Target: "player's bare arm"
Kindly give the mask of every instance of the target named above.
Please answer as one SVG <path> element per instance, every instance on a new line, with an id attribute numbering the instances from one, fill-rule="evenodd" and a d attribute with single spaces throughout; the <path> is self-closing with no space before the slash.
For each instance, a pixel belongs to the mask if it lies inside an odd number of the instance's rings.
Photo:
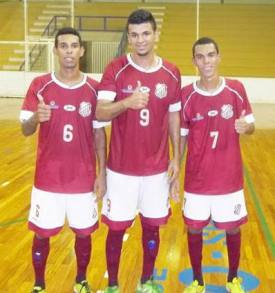
<path id="1" fill-rule="evenodd" d="M 180 200 L 179 199 L 179 177 L 178 179 L 179 173 L 179 161 L 180 155 L 179 151 L 180 133 L 180 119 L 179 112 L 169 112 L 169 134 L 172 145 L 173 158 L 170 162 L 168 168 L 168 173 L 170 185 L 170 196 L 176 201 Z"/>
<path id="2" fill-rule="evenodd" d="M 184 156 L 186 147 L 188 135 L 181 135 L 180 138 L 180 148 L 179 146 L 180 152 L 180 164 L 181 166 Z"/>
<path id="3" fill-rule="evenodd" d="M 255 127 L 254 123 L 248 123 L 246 120 L 245 113 L 246 115 L 245 110 L 243 110 L 240 117 L 239 118 L 235 120 L 235 129 L 237 133 L 242 134 L 248 134 L 248 135 L 253 133 L 255 129 Z"/>
<path id="4" fill-rule="evenodd" d="M 51 110 L 49 105 L 46 105 L 42 102 L 41 101 L 38 105 L 37 110 L 29 119 L 23 122 L 21 128 L 22 128 L 22 132 L 24 136 L 28 136 L 33 134 L 36 130 L 39 123 L 42 123 L 46 121 L 49 121 L 51 116 Z"/>
<path id="5" fill-rule="evenodd" d="M 105 194 L 106 192 L 106 135 L 105 130 L 102 126 L 102 128 L 98 128 L 94 130 L 95 146 L 96 156 L 97 154 L 98 170 L 97 177 L 95 181 L 94 187 L 94 191 L 97 197 L 97 200 L 101 200 Z"/>
<path id="6" fill-rule="evenodd" d="M 178 177 L 179 171 L 179 162 L 180 156 L 179 152 L 180 132 L 180 119 L 179 112 L 169 112 L 169 133 L 170 139 L 172 144 L 173 158 L 170 162 L 168 170 L 168 173 L 170 178 L 170 182 L 171 182 L 176 178 Z"/>
<path id="7" fill-rule="evenodd" d="M 148 103 L 149 99 L 149 95 L 150 94 L 141 92 L 140 87 L 141 89 L 141 82 L 140 84 L 139 80 L 136 88 L 132 94 L 128 97 L 120 101 L 116 102 L 112 102 L 104 100 L 99 100 L 97 104 L 96 113 L 96 118 L 100 121 L 108 121 L 116 117 L 128 109 L 138 110 L 146 107 Z"/>

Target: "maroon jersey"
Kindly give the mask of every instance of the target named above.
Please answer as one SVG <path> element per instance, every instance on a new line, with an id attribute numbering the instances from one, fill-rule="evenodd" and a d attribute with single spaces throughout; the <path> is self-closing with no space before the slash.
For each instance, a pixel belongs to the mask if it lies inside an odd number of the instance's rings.
<path id="1" fill-rule="evenodd" d="M 158 64 L 154 69 L 146 70 L 134 63 L 129 55 L 114 60 L 107 66 L 99 86 L 99 99 L 108 99 L 114 101 L 119 101 L 131 95 L 137 86 L 137 82 L 140 81 L 142 86 L 141 90 L 149 93 L 149 102 L 146 108 L 139 110 L 135 110 L 129 109 L 112 120 L 112 127 L 108 165 L 111 170 L 128 175 L 133 175 L 137 176 L 158 174 L 167 170 L 169 157 L 168 128 L 168 123 L 169 111 L 180 111 L 180 74 L 177 68 L 171 64 L 158 57 Z"/>
<path id="2" fill-rule="evenodd" d="M 50 192 L 65 193 L 84 193 L 92 191 L 95 179 L 96 171 L 96 162 L 94 146 L 93 126 L 93 122 L 97 98 L 96 92 L 97 82 L 85 76 L 82 82 L 74 86 L 70 87 L 62 83 L 55 78 L 54 74 L 48 74 L 34 79 L 28 90 L 21 112 L 20 117 L 22 121 L 29 118 L 37 109 L 37 105 L 40 99 L 46 104 L 51 106 L 51 117 L 49 121 L 40 123 L 35 180 L 34 184 L 36 188 Z"/>
<path id="3" fill-rule="evenodd" d="M 212 94 L 197 88 L 196 83 L 188 85 L 182 89 L 181 135 L 188 135 L 187 143 L 188 147 L 187 154 L 185 176 L 185 191 L 197 194 L 214 195 L 225 194 L 237 191 L 243 189 L 243 171 L 239 140 L 239 134 L 236 132 L 234 124 L 236 119 L 240 117 L 243 110 L 245 110 L 245 118 L 248 123 L 254 122 L 254 118 L 252 112 L 244 87 L 240 82 L 235 80 L 223 79 L 222 85 Z"/>

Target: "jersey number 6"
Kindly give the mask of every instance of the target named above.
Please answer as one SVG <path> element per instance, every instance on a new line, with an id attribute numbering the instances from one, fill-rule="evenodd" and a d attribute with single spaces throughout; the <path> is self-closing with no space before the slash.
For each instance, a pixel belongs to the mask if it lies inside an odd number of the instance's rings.
<path id="1" fill-rule="evenodd" d="M 65 124 L 63 130 L 63 140 L 66 142 L 71 142 L 73 138 L 73 126 L 70 124 Z"/>

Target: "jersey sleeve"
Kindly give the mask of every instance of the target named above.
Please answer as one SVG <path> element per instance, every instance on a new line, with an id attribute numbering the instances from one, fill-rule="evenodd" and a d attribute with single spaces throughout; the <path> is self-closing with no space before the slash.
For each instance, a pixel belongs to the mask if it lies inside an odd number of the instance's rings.
<path id="1" fill-rule="evenodd" d="M 188 115 L 187 110 L 188 112 L 187 104 L 187 100 L 185 92 L 185 88 L 184 87 L 181 91 L 181 106 L 180 123 L 180 135 L 183 136 L 187 136 L 189 132 L 189 122 Z"/>
<path id="2" fill-rule="evenodd" d="M 113 62 L 111 62 L 106 68 L 103 75 L 98 87 L 98 100 L 103 100 L 112 101 L 115 99 L 117 90 L 116 89 L 115 74 L 113 66 Z"/>
<path id="3" fill-rule="evenodd" d="M 29 119 L 37 109 L 38 100 L 37 93 L 37 89 L 38 79 L 34 79 L 31 84 L 28 90 L 26 95 L 21 109 L 20 114 L 19 120 L 22 122 L 23 122 Z"/>
<path id="4" fill-rule="evenodd" d="M 101 121 L 93 120 L 93 127 L 94 129 L 106 127 L 111 125 L 111 122 L 109 121 L 103 121 L 103 122 Z"/>
<path id="5" fill-rule="evenodd" d="M 173 112 L 180 111 L 181 109 L 181 103 L 180 99 L 181 93 L 181 77 L 180 72 L 177 67 L 175 71 L 175 75 L 176 81 L 175 79 L 175 84 L 173 92 L 173 96 L 171 100 L 171 102 L 169 106 L 169 112 Z"/>
<path id="6" fill-rule="evenodd" d="M 245 113 L 245 121 L 248 123 L 253 123 L 255 122 L 255 118 L 252 111 L 252 108 L 249 101 L 245 88 L 241 82 L 239 82 L 240 89 L 240 93 L 243 99 L 243 105 L 242 112 L 244 109 Z M 237 114 L 241 115 L 241 113 L 239 113 Z"/>

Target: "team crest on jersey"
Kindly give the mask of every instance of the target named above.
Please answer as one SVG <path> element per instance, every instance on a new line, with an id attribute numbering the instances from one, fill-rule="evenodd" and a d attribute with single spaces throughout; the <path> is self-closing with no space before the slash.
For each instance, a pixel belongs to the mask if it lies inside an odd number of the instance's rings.
<path id="1" fill-rule="evenodd" d="M 156 84 L 155 92 L 155 96 L 161 99 L 166 97 L 167 95 L 167 85 L 162 83 L 157 83 L 159 84 Z"/>
<path id="2" fill-rule="evenodd" d="M 232 105 L 228 104 L 224 105 L 221 108 L 221 116 L 225 119 L 230 119 L 233 115 L 233 109 Z"/>
<path id="3" fill-rule="evenodd" d="M 91 103 L 87 102 L 81 102 L 79 108 L 79 114 L 83 117 L 88 117 L 91 113 L 92 106 Z"/>

